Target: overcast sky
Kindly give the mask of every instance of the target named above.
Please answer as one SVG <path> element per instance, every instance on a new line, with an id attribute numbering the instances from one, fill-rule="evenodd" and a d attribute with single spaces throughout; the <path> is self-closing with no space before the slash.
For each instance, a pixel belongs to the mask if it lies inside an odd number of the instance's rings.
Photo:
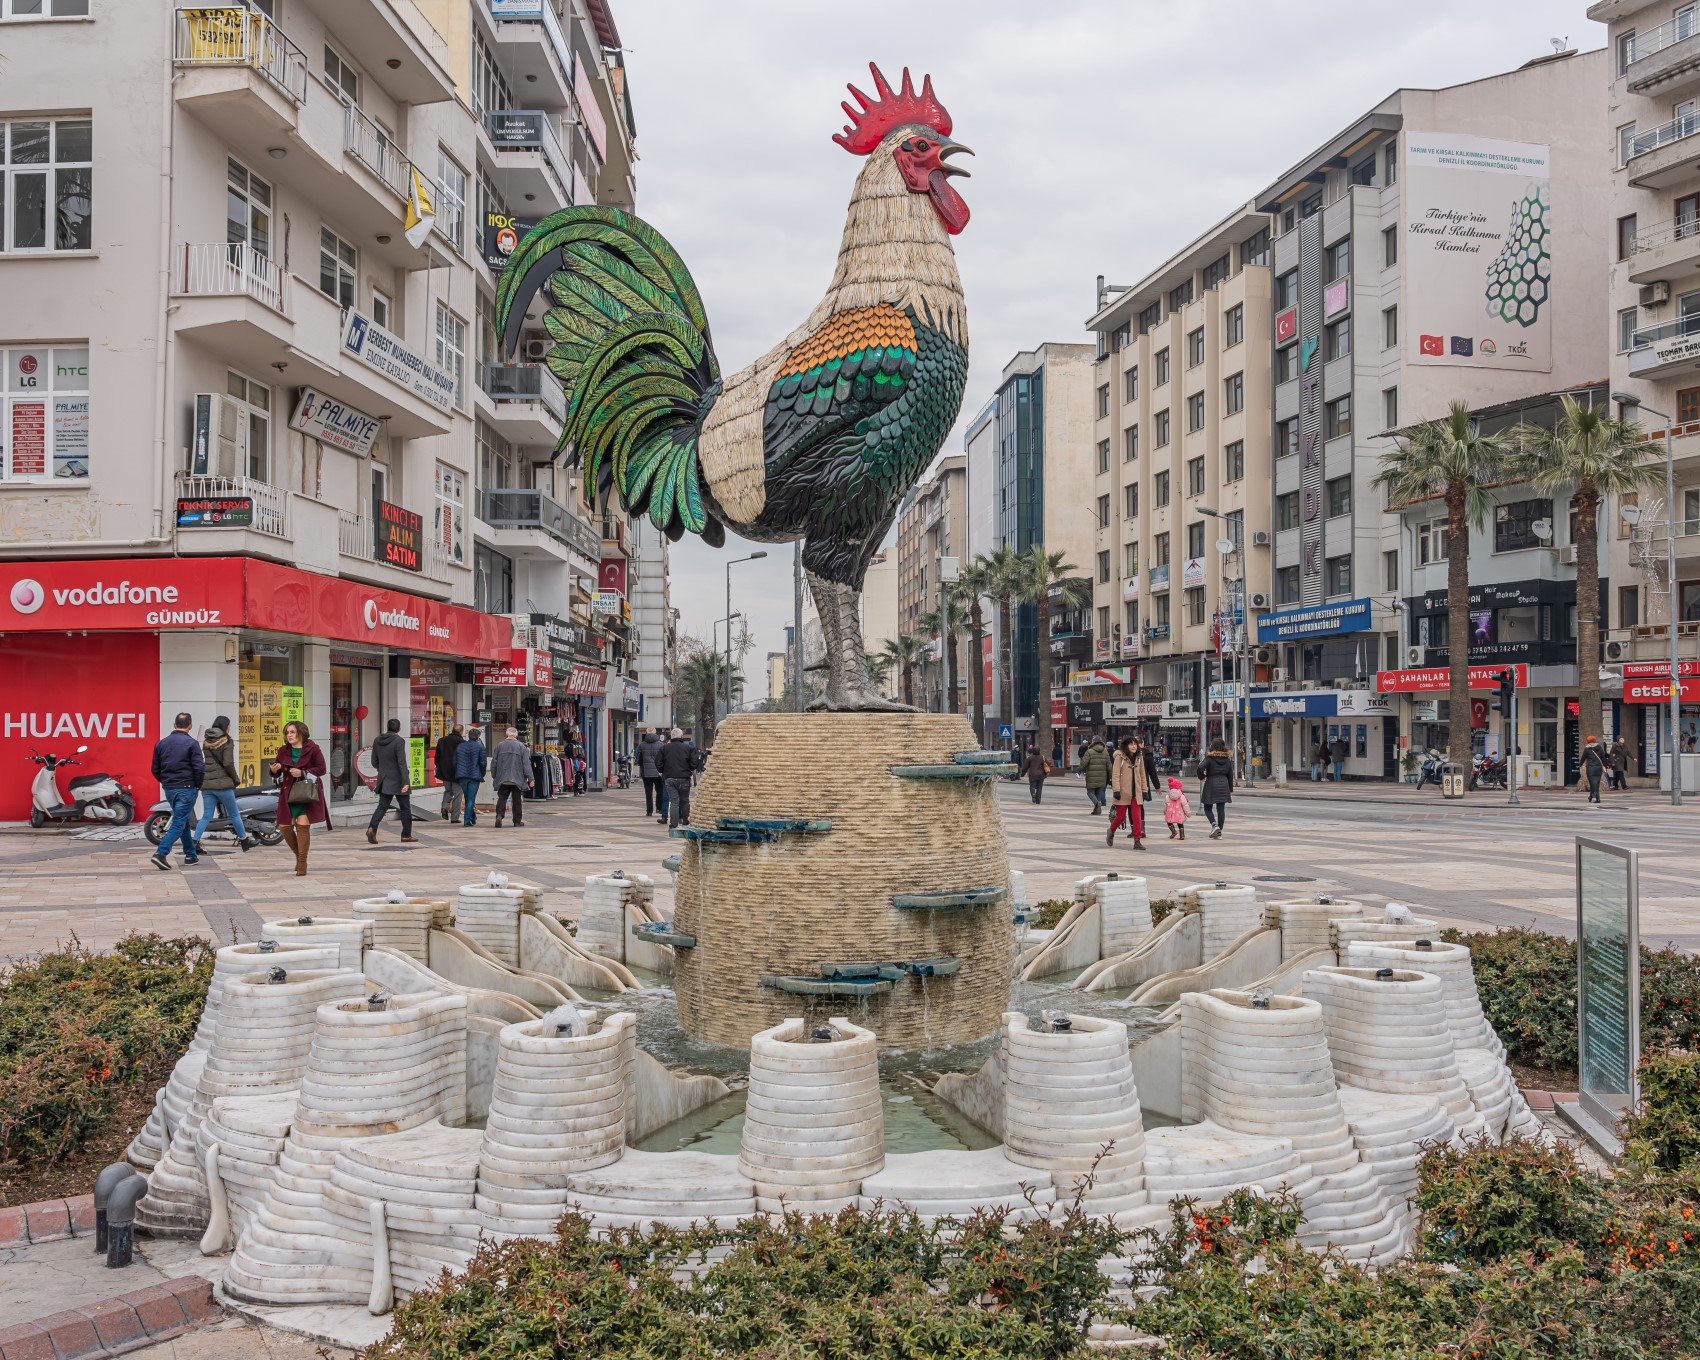
<path id="1" fill-rule="evenodd" d="M 1494 74 L 1551 51 L 1551 37 L 1585 49 L 1603 45 L 1606 28 L 1585 19 L 1585 0 L 1319 0 L 1296 6 L 1237 0 L 980 0 L 861 0 L 850 6 L 807 0 L 615 0 L 615 15 L 627 52 L 638 132 L 637 209 L 677 246 L 703 293 L 722 370 L 731 373 L 776 344 L 813 308 L 829 282 L 857 160 L 833 143 L 847 80 L 868 91 L 867 61 L 876 60 L 894 83 L 902 66 L 933 74 L 935 90 L 955 120 L 954 136 L 974 149 L 971 180 L 957 180 L 974 216 L 956 242 L 971 329 L 971 365 L 963 415 L 946 448 L 959 449 L 962 424 L 994 391 L 1003 364 L 1016 352 L 1049 340 L 1084 341 L 1096 273 L 1130 284 L 1398 86 L 1437 87 Z M 750 618 L 749 697 L 766 691 L 766 652 L 781 649 L 792 608 L 791 549 L 778 546 L 767 560 L 733 568 L 734 606 Z M 734 538 L 717 551 L 688 536 L 672 550 L 672 598 L 685 632 L 705 639 L 725 608 L 725 561 L 757 547 Z"/>

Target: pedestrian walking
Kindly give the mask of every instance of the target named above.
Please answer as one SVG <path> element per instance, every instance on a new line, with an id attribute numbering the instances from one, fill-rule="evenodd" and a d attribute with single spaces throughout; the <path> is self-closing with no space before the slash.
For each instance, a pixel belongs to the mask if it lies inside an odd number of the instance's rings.
<path id="1" fill-rule="evenodd" d="M 455 772 L 455 757 L 459 747 L 464 741 L 464 725 L 458 722 L 437 741 L 434 753 L 434 773 L 443 790 L 440 814 L 443 821 L 452 821 L 460 816 L 462 809 L 462 791 Z"/>
<path id="2" fill-rule="evenodd" d="M 488 754 L 477 727 L 471 727 L 455 754 L 455 777 L 460 786 L 464 802 L 463 825 L 470 826 L 476 824 L 476 800 L 479 789 L 488 772 Z"/>
<path id="3" fill-rule="evenodd" d="M 170 870 L 169 854 L 174 844 L 181 844 L 185 865 L 198 863 L 197 845 L 189 832 L 189 821 L 195 807 L 197 794 L 204 781 L 205 762 L 202 748 L 190 732 L 193 720 L 188 712 L 176 714 L 173 730 L 156 743 L 150 768 L 172 810 L 167 830 L 150 858 L 159 870 Z"/>
<path id="4" fill-rule="evenodd" d="M 1346 738 L 1342 735 L 1337 735 L 1329 744 L 1328 751 L 1332 761 L 1333 782 L 1341 782 L 1343 775 L 1343 765 L 1349 754 L 1350 746 Z"/>
<path id="5" fill-rule="evenodd" d="M 1231 800 L 1231 792 L 1234 782 L 1233 762 L 1223 741 L 1217 738 L 1210 746 L 1204 759 L 1199 762 L 1198 773 L 1201 780 L 1200 800 L 1207 820 L 1211 827 L 1210 839 L 1220 839 L 1225 829 L 1226 806 Z"/>
<path id="6" fill-rule="evenodd" d="M 1596 735 L 1589 735 L 1581 759 L 1581 770 L 1588 784 L 1588 803 L 1597 805 L 1601 804 L 1600 791 L 1601 782 L 1609 767 L 1609 758 Z"/>
<path id="7" fill-rule="evenodd" d="M 239 785 L 239 769 L 234 744 L 229 734 L 230 718 L 219 715 L 205 731 L 201 745 L 204 773 L 201 788 L 201 814 L 191 839 L 198 858 L 202 841 L 216 809 L 224 812 L 240 849 L 246 853 L 256 841 L 247 833 L 234 792 Z"/>
<path id="8" fill-rule="evenodd" d="M 1102 738 L 1094 735 L 1080 757 L 1080 767 L 1091 806 L 1091 815 L 1101 815 L 1106 802 L 1106 790 L 1110 781 L 1111 761 L 1110 754 Z"/>
<path id="9" fill-rule="evenodd" d="M 1170 838 L 1185 841 L 1185 825 L 1191 810 L 1182 782 L 1178 777 L 1170 777 L 1167 782 L 1167 789 L 1164 811 L 1164 821 L 1168 825 Z"/>
<path id="10" fill-rule="evenodd" d="M 1143 850 L 1144 824 L 1143 802 L 1150 797 L 1152 784 L 1137 738 L 1129 737 L 1124 739 L 1112 762 L 1111 785 L 1113 808 L 1105 839 L 1106 845 L 1113 845 L 1116 832 L 1124 823 L 1129 826 L 1134 848 Z"/>
<path id="11" fill-rule="evenodd" d="M 524 795 L 534 787 L 530 750 L 519 738 L 517 729 L 511 726 L 506 729 L 505 738 L 495 749 L 492 762 L 492 779 L 497 791 L 495 825 L 501 828 L 505 811 L 510 802 L 513 810 L 513 825 L 517 828 L 523 826 Z"/>
<path id="12" fill-rule="evenodd" d="M 1612 743 L 1609 751 L 1610 783 L 1609 787 L 1618 791 L 1628 791 L 1627 771 L 1629 764 L 1629 751 L 1626 739 L 1620 734 Z"/>
<path id="13" fill-rule="evenodd" d="M 667 742 L 658 755 L 658 766 L 666 785 L 668 797 L 668 825 L 670 829 L 689 823 L 689 811 L 692 777 L 696 768 L 696 748 L 679 727 L 673 727 Z"/>
<path id="14" fill-rule="evenodd" d="M 1029 784 L 1031 800 L 1036 805 L 1041 803 L 1045 779 L 1052 773 L 1052 764 L 1044 757 L 1035 743 L 1028 751 L 1023 768 Z"/>
<path id="15" fill-rule="evenodd" d="M 638 765 L 645 792 L 646 817 L 657 817 L 661 822 L 665 820 L 666 787 L 659 770 L 659 758 L 662 747 L 660 729 L 650 729 L 643 734 L 638 745 Z"/>
<path id="16" fill-rule="evenodd" d="M 313 824 L 330 826 L 323 785 L 329 767 L 323 751 L 311 738 L 306 723 L 292 720 L 284 727 L 284 744 L 279 747 L 268 770 L 280 782 L 276 818 L 285 841 L 296 856 L 296 876 L 306 876 Z"/>
<path id="17" fill-rule="evenodd" d="M 1331 764 L 1331 756 L 1327 743 L 1319 738 L 1312 746 L 1310 764 L 1312 782 L 1322 782 L 1324 770 Z"/>
<path id="18" fill-rule="evenodd" d="M 411 779 L 409 742 L 400 733 L 400 719 L 392 718 L 387 721 L 386 731 L 373 742 L 372 753 L 377 772 L 378 803 L 366 829 L 366 840 L 376 845 L 378 828 L 393 802 L 397 804 L 402 825 L 401 842 L 416 843 L 418 839 L 412 834 Z"/>

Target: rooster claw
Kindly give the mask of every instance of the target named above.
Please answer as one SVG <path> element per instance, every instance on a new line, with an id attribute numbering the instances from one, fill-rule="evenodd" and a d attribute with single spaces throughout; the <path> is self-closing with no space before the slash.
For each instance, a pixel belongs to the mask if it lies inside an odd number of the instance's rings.
<path id="1" fill-rule="evenodd" d="M 871 690 L 849 689 L 834 693 L 830 691 L 809 704 L 808 712 L 892 712 L 905 713 L 920 712 L 917 708 L 893 701 Z"/>

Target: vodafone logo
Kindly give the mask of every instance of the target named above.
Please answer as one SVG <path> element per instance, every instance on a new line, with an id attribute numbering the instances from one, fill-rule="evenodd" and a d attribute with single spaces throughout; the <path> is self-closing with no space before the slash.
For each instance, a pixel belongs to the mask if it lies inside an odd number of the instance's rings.
<path id="1" fill-rule="evenodd" d="M 367 629 L 375 629 L 380 625 L 412 632 L 419 632 L 422 626 L 420 618 L 401 609 L 391 610 L 381 610 L 375 600 L 368 599 L 363 606 L 363 617 Z"/>
<path id="2" fill-rule="evenodd" d="M 9 600 L 14 611 L 22 615 L 34 614 L 42 607 L 46 598 L 46 593 L 38 581 L 31 578 L 20 578 L 11 588 Z"/>
<path id="3" fill-rule="evenodd" d="M 369 599 L 364 603 L 364 621 L 367 628 L 371 629 L 377 626 L 379 619 L 379 612 L 376 602 Z"/>

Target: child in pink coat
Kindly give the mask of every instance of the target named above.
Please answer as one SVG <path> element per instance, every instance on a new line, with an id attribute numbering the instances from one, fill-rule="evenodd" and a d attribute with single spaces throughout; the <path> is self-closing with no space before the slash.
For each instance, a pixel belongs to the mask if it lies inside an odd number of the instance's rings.
<path id="1" fill-rule="evenodd" d="M 1164 820 L 1168 825 L 1171 839 L 1185 840 L 1185 823 L 1190 815 L 1190 807 L 1181 779 L 1174 777 L 1169 778 L 1164 811 Z"/>

